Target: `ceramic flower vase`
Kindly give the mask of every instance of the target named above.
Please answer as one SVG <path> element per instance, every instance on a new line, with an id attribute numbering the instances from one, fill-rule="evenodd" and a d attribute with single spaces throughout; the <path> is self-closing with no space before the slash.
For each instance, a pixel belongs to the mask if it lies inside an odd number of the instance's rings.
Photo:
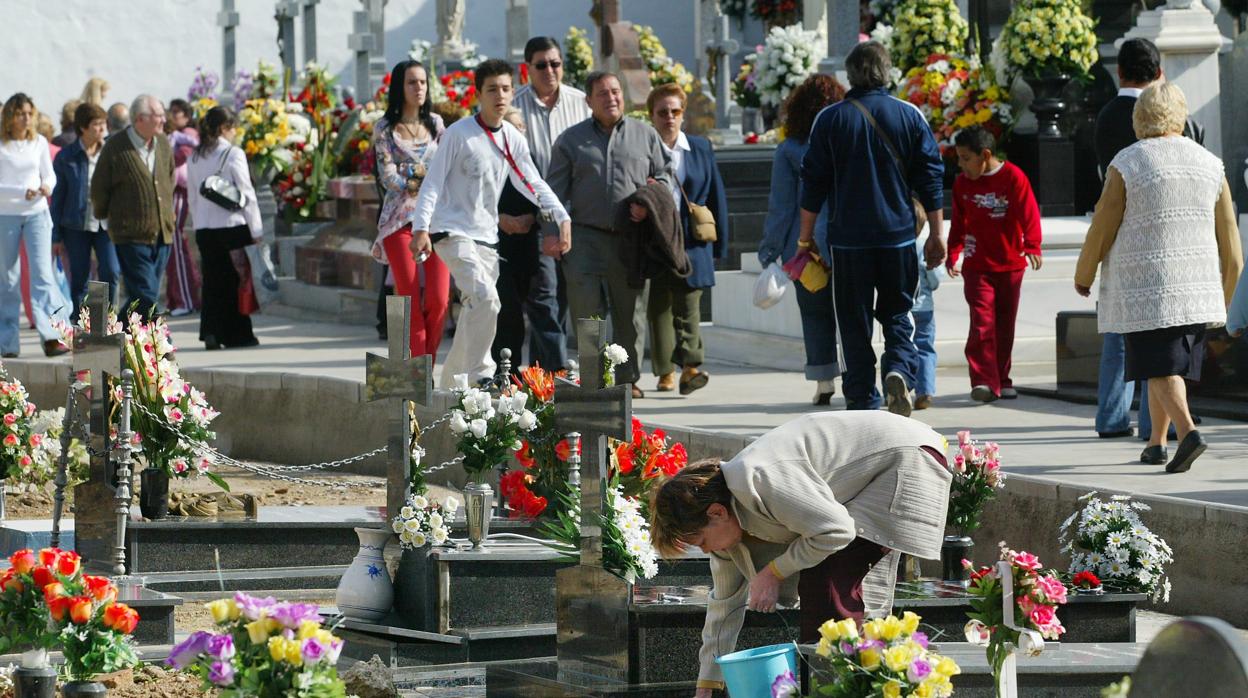
<path id="1" fill-rule="evenodd" d="M 962 565 L 962 559 L 971 559 L 974 544 L 971 538 L 967 536 L 948 535 L 944 537 L 941 551 L 942 573 L 942 580 L 948 583 L 960 585 L 964 587 L 969 586 L 970 576 L 970 571 Z"/>
<path id="2" fill-rule="evenodd" d="M 49 666 L 48 653 L 44 648 L 25 651 L 21 656 L 21 666 L 14 670 L 12 677 L 16 698 L 53 698 L 56 693 L 57 671 Z"/>
<path id="3" fill-rule="evenodd" d="M 140 483 L 139 500 L 140 511 L 145 519 L 152 520 L 160 520 L 166 518 L 168 514 L 169 498 L 169 475 L 163 467 L 149 465 L 139 472 Z"/>
<path id="4" fill-rule="evenodd" d="M 479 548 L 484 540 L 488 537 L 492 506 L 493 492 L 489 484 L 473 482 L 465 485 L 462 492 L 465 500 L 464 506 L 468 536 L 474 548 Z"/>
<path id="5" fill-rule="evenodd" d="M 63 698 L 98 698 L 107 695 L 107 689 L 102 682 L 90 681 L 72 681 L 63 685 L 61 689 L 61 694 Z"/>
<path id="6" fill-rule="evenodd" d="M 391 534 L 389 530 L 359 527 L 354 529 L 360 540 L 360 549 L 338 585 L 335 598 L 338 608 L 347 618 L 367 622 L 378 621 L 390 612 L 394 596 L 393 584 L 387 570 L 383 550 Z"/>

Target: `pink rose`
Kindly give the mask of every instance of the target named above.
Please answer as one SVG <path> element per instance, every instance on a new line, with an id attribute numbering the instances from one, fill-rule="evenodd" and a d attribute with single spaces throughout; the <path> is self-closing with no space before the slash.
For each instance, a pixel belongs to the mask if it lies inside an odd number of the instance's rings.
<path id="1" fill-rule="evenodd" d="M 1064 584 L 1057 579 L 1051 576 L 1043 576 L 1038 579 L 1037 585 L 1044 595 L 1047 600 L 1053 603 L 1060 604 L 1066 603 L 1067 597 L 1067 590 Z"/>
<path id="2" fill-rule="evenodd" d="M 957 432 L 957 435 L 959 446 L 962 446 L 966 444 L 970 441 L 970 430 L 962 430 Z"/>
<path id="3" fill-rule="evenodd" d="M 1036 605 L 1028 614 L 1029 619 L 1039 628 L 1050 626 L 1056 618 L 1055 607 L 1047 605 Z"/>
<path id="4" fill-rule="evenodd" d="M 10 433 L 4 437 L 3 442 L 5 446 L 13 447 L 18 445 L 19 441 L 15 434 Z"/>
<path id="5" fill-rule="evenodd" d="M 1015 553 L 1012 562 L 1014 565 L 1023 569 L 1032 571 L 1041 569 L 1041 563 L 1036 555 L 1024 551 Z"/>
<path id="6" fill-rule="evenodd" d="M 6 425 L 11 425 L 15 424 L 17 420 L 17 416 L 11 413 L 7 413 L 9 414 L 5 414 L 3 420 Z"/>

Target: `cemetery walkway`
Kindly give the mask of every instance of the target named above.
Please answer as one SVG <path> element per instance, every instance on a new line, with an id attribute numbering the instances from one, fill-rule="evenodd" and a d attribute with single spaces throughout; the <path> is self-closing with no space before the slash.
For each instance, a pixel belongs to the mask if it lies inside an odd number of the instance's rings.
<path id="1" fill-rule="evenodd" d="M 935 406 L 913 415 L 952 439 L 956 431 L 969 428 L 975 437 L 1001 443 L 1005 471 L 1087 488 L 1103 488 L 1139 494 L 1165 495 L 1203 503 L 1248 507 L 1248 460 L 1242 455 L 1248 443 L 1247 423 L 1207 418 L 1201 428 L 1211 446 L 1188 474 L 1166 475 L 1160 467 L 1140 465 L 1137 459 L 1144 444 L 1136 439 L 1100 440 L 1091 427 L 1095 407 L 1025 395 L 1016 400 L 983 405 L 970 401 L 964 369 L 950 368 L 940 370 Z M 321 323 L 262 315 L 254 319 L 261 347 L 207 352 L 197 340 L 198 317 L 176 318 L 170 322 L 183 367 L 248 372 L 290 372 L 363 381 L 365 351 L 386 352 L 371 327 Z M 704 367 L 713 377 L 708 387 L 688 397 L 652 391 L 654 378 L 642 378 L 648 397 L 634 403 L 635 414 L 646 423 L 754 436 L 812 409 L 808 401 L 813 388 L 799 373 L 710 363 Z M 1052 383 L 1051 363 L 1016 366 L 1017 385 Z M 33 332 L 23 331 L 22 356 L 21 362 L 44 362 Z M 840 395 L 833 399 L 833 409 L 844 408 Z"/>

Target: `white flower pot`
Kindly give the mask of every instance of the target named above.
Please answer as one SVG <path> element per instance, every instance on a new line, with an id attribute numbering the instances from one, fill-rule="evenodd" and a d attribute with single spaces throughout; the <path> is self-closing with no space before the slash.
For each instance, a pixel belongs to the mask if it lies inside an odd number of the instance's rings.
<path id="1" fill-rule="evenodd" d="M 384 617 L 391 609 L 394 595 L 393 586 L 383 554 L 384 547 L 391 535 L 389 530 L 370 528 L 354 528 L 360 540 L 359 551 L 339 583 L 335 598 L 338 608 L 347 618 L 368 622 L 374 622 Z"/>

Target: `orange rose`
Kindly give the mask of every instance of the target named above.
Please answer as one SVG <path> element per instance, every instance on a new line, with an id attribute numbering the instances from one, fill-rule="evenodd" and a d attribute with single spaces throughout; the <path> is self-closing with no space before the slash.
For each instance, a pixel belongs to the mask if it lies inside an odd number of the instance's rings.
<path id="1" fill-rule="evenodd" d="M 16 552 L 9 558 L 11 567 L 15 574 L 21 575 L 29 573 L 33 569 L 37 563 L 37 559 L 35 553 L 29 549 L 24 549 Z"/>
<path id="2" fill-rule="evenodd" d="M 58 559 L 56 566 L 56 571 L 61 575 L 67 577 L 72 577 L 78 572 L 81 566 L 81 561 L 80 557 L 76 552 L 70 551 L 64 551 Z"/>
<path id="3" fill-rule="evenodd" d="M 83 580 L 88 594 L 95 600 L 102 603 L 110 602 L 116 599 L 117 593 L 117 589 L 108 578 L 90 575 L 84 575 Z"/>
<path id="4" fill-rule="evenodd" d="M 87 597 L 75 597 L 69 600 L 69 612 L 71 621 L 76 624 L 82 625 L 90 621 L 94 611 L 94 604 L 91 598 Z"/>
<path id="5" fill-rule="evenodd" d="M 66 591 L 62 583 L 54 582 L 43 587 L 43 595 L 45 600 L 49 605 L 55 598 L 66 596 Z"/>
<path id="6" fill-rule="evenodd" d="M 54 548 L 45 548 L 40 550 L 39 555 L 39 564 L 45 566 L 49 566 L 53 565 L 62 552 L 58 549 Z"/>
<path id="7" fill-rule="evenodd" d="M 57 622 L 63 622 L 69 609 L 71 598 L 62 596 L 54 599 L 48 602 L 48 606 L 50 614 L 53 620 Z"/>
<path id="8" fill-rule="evenodd" d="M 6 592 L 11 590 L 19 594 L 26 589 L 21 579 L 17 577 L 13 570 L 9 569 L 0 579 L 0 592 Z"/>
<path id="9" fill-rule="evenodd" d="M 40 566 L 33 569 L 31 574 L 36 587 L 42 590 L 46 586 L 56 581 L 53 571 L 48 566 Z"/>
<path id="10" fill-rule="evenodd" d="M 103 622 L 105 626 L 124 634 L 129 634 L 133 632 L 139 620 L 139 614 L 133 609 L 122 603 L 111 603 L 104 608 L 103 617 Z"/>

